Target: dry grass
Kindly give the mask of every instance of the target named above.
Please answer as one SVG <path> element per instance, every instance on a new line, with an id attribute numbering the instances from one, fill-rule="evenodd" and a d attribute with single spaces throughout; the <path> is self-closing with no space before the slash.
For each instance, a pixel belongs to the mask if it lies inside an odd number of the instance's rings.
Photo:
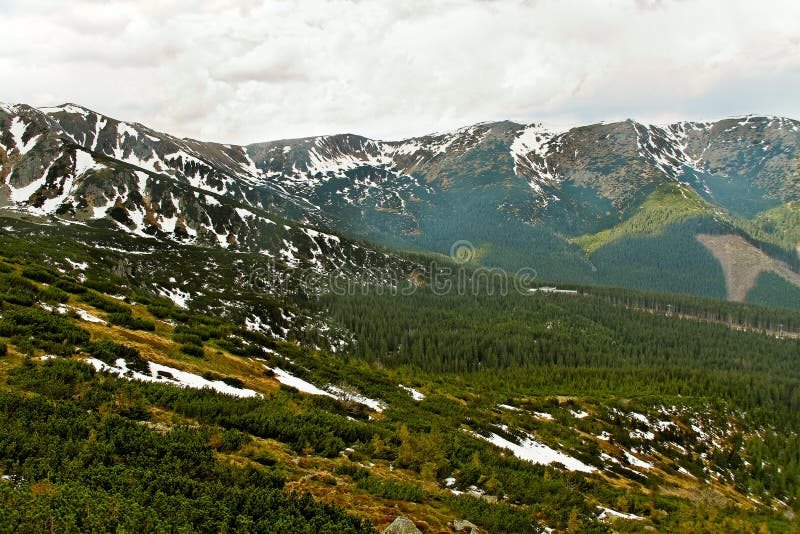
<path id="1" fill-rule="evenodd" d="M 10 389 L 6 382 L 9 375 L 9 371 L 13 368 L 20 366 L 24 358 L 25 357 L 12 346 L 8 345 L 8 351 L 5 357 L 0 357 L 0 389 Z"/>
<path id="2" fill-rule="evenodd" d="M 185 371 L 200 375 L 207 371 L 241 379 L 246 387 L 264 393 L 277 390 L 280 384 L 273 378 L 266 376 L 264 367 L 258 362 L 233 355 L 226 351 L 205 347 L 205 358 L 200 359 L 181 353 L 178 344 L 166 336 L 171 335 L 171 328 L 167 329 L 163 322 L 155 332 L 129 330 L 123 327 L 88 322 L 78 320 L 79 324 L 89 332 L 93 340 L 107 338 L 136 348 L 144 359 Z M 81 303 L 75 303 L 75 306 L 101 317 L 103 312 Z M 137 309 L 137 316 L 151 318 L 141 309 Z"/>
<path id="3" fill-rule="evenodd" d="M 303 474 L 289 481 L 286 486 L 289 490 L 312 494 L 317 500 L 344 507 L 359 516 L 370 520 L 380 531 L 387 526 L 400 514 L 413 519 L 419 528 L 424 532 L 451 531 L 446 523 L 456 517 L 455 512 L 431 496 L 446 492 L 435 483 L 423 481 L 414 473 L 399 469 L 390 470 L 388 462 L 378 461 L 369 470 L 372 475 L 385 480 L 412 483 L 422 486 L 427 496 L 422 503 L 416 503 L 376 497 L 358 488 L 347 476 L 334 475 L 336 466 L 351 463 L 347 458 L 329 459 L 311 457 L 298 459 L 298 465 Z M 335 480 L 336 484 L 332 485 L 330 480 Z"/>

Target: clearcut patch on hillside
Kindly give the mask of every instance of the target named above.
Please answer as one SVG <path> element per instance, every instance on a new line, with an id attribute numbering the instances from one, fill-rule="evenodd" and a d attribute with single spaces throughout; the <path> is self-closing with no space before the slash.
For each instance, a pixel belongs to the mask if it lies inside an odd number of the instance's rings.
<path id="1" fill-rule="evenodd" d="M 800 288 L 800 274 L 792 271 L 786 263 L 772 258 L 739 236 L 735 235 L 718 235 L 698 234 L 697 238 L 714 256 L 721 264 L 725 276 L 728 299 L 742 303 L 749 292 L 755 285 L 759 275 L 763 272 L 773 272 Z"/>

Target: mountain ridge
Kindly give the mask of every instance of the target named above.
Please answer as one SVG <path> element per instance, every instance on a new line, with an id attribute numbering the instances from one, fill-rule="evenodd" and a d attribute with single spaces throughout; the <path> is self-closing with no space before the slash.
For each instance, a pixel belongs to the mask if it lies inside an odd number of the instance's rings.
<path id="1" fill-rule="evenodd" d="M 752 245 L 798 266 L 797 244 L 773 230 L 764 214 L 800 199 L 800 123 L 792 119 L 751 115 L 714 121 L 647 125 L 631 120 L 580 126 L 553 133 L 540 123 L 525 125 L 509 121 L 484 122 L 450 131 L 395 141 L 376 140 L 350 133 L 237 145 L 180 139 L 136 123 L 119 121 L 74 104 L 39 109 L 21 104 L 0 106 L 0 182 L 0 206 L 73 221 L 113 220 L 119 229 L 139 235 L 238 250 L 267 250 L 263 244 L 277 218 L 394 248 L 447 254 L 453 242 L 464 239 L 487 251 L 479 260 L 487 265 L 513 270 L 533 264 L 544 278 L 583 283 L 596 282 L 659 290 L 675 290 L 680 284 L 668 280 L 650 287 L 625 275 L 618 265 L 603 265 L 603 250 L 583 250 L 574 239 L 611 230 L 634 216 L 651 193 L 668 183 L 676 183 L 696 193 L 712 207 L 699 230 L 743 235 Z M 698 231 L 685 229 L 667 230 L 670 235 Z"/>

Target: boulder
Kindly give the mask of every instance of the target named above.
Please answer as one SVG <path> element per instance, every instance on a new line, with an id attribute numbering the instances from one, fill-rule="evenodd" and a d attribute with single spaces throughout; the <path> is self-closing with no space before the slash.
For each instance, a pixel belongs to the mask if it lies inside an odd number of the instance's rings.
<path id="1" fill-rule="evenodd" d="M 460 533 L 472 534 L 476 534 L 479 532 L 479 528 L 468 520 L 458 520 L 454 520 L 449 524 L 455 532 Z"/>
<path id="2" fill-rule="evenodd" d="M 416 526 L 412 520 L 404 516 L 398 516 L 393 522 L 382 531 L 382 534 L 421 534 L 421 531 Z"/>

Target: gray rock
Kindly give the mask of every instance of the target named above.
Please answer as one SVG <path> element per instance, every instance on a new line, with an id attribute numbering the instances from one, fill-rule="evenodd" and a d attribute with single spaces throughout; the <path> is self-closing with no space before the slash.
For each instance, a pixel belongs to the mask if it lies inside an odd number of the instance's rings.
<path id="1" fill-rule="evenodd" d="M 468 520 L 453 520 L 455 521 L 450 522 L 450 526 L 452 527 L 455 532 L 461 532 L 471 534 L 476 534 L 479 532 L 479 528 Z"/>
<path id="2" fill-rule="evenodd" d="M 382 531 L 382 534 L 421 534 L 421 531 L 416 526 L 412 520 L 404 516 L 398 516 L 393 522 Z"/>

